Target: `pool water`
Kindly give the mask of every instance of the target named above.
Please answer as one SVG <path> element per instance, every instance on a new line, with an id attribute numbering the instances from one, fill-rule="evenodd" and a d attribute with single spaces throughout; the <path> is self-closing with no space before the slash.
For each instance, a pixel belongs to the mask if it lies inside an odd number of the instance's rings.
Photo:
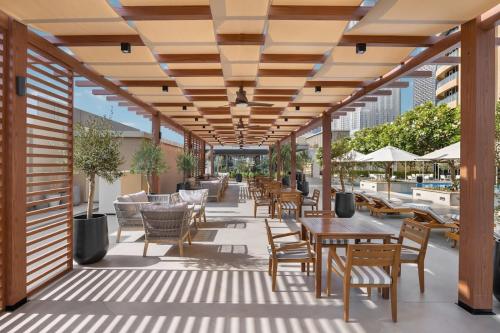
<path id="1" fill-rule="evenodd" d="M 425 188 L 432 188 L 436 189 L 445 188 L 451 186 L 451 182 L 426 182 L 424 183 L 417 183 L 416 185 L 417 189 L 418 187 Z"/>

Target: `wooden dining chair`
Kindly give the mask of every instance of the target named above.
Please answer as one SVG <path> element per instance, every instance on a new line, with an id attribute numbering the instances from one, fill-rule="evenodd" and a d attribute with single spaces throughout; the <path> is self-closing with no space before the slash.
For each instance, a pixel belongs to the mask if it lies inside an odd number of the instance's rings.
<path id="1" fill-rule="evenodd" d="M 305 206 L 310 206 L 312 210 L 318 210 L 319 204 L 320 192 L 318 189 L 314 189 L 312 197 L 307 197 L 303 199 L 302 204 L 303 208 Z"/>
<path id="2" fill-rule="evenodd" d="M 268 212 L 271 213 L 271 199 L 267 197 L 264 197 L 260 191 L 256 189 L 250 189 L 251 194 L 254 201 L 254 217 L 256 217 L 258 207 L 268 207 Z"/>
<path id="3" fill-rule="evenodd" d="M 431 229 L 417 222 L 414 222 L 409 219 L 405 219 L 401 226 L 400 232 L 398 237 L 390 237 L 397 242 L 396 243 L 401 245 L 401 253 L 399 270 L 398 271 L 400 276 L 401 272 L 401 264 L 417 264 L 419 281 L 420 293 L 425 293 L 424 270 L 425 268 L 424 263 Z M 417 246 L 410 246 L 402 243 L 406 240 L 404 239 L 412 241 Z"/>
<path id="4" fill-rule="evenodd" d="M 300 214 L 301 208 L 301 200 L 302 200 L 300 192 L 281 192 L 278 202 L 278 210 L 279 220 L 281 223 L 283 211 L 288 211 L 289 215 L 293 211 L 295 215 L 295 219 L 298 220 Z"/>
<path id="5" fill-rule="evenodd" d="M 331 278 L 332 272 L 340 276 L 343 280 L 344 320 L 349 321 L 349 308 L 350 288 L 354 288 L 365 287 L 390 288 L 390 292 L 392 316 L 393 321 L 397 322 L 397 280 L 401 248 L 401 244 L 358 244 L 354 245 L 348 245 L 346 253 L 347 257 L 339 256 L 330 249 L 328 257 L 327 268 L 327 296 L 331 291 Z"/>
<path id="6" fill-rule="evenodd" d="M 276 234 L 273 234 L 270 227 L 267 219 L 265 219 L 266 230 L 268 238 L 269 268 L 269 273 L 272 278 L 272 292 L 276 291 L 278 263 L 305 263 L 307 275 L 310 273 L 310 264 L 312 264 L 314 269 L 314 254 L 308 241 L 303 241 L 275 242 L 275 240 L 280 238 L 297 236 L 300 237 L 300 231 Z"/>

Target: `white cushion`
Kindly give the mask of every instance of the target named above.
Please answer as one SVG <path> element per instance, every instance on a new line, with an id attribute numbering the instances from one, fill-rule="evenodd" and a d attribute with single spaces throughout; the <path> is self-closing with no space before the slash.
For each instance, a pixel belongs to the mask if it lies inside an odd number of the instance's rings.
<path id="1" fill-rule="evenodd" d="M 147 195 L 145 191 L 140 191 L 142 192 L 133 193 L 128 195 L 133 202 L 139 202 L 141 203 L 148 202 L 148 199 Z"/>
<path id="2" fill-rule="evenodd" d="M 128 205 L 120 205 L 120 210 L 127 212 L 127 216 L 131 216 L 138 213 L 138 210 L 136 205 L 130 204 L 126 204 Z M 117 202 L 126 203 L 132 203 L 134 202 L 130 196 L 128 195 L 124 195 L 122 196 L 118 196 L 117 198 Z"/>
<path id="3" fill-rule="evenodd" d="M 293 202 L 282 202 L 282 205 L 283 209 L 297 209 L 297 207 L 295 203 Z"/>
<path id="4" fill-rule="evenodd" d="M 351 273 L 351 277 L 350 282 L 353 284 L 383 284 L 387 285 L 391 284 L 391 278 L 388 274 L 382 267 L 376 266 L 352 266 Z M 333 261 L 333 265 L 335 266 L 337 271 L 343 274 L 343 270 L 339 267 L 335 261 Z M 346 261 L 346 257 L 340 256 L 341 260 L 343 261 L 345 266 Z"/>
<path id="5" fill-rule="evenodd" d="M 309 198 L 306 198 L 304 199 L 302 204 L 305 205 L 315 205 L 318 203 L 314 200 Z"/>

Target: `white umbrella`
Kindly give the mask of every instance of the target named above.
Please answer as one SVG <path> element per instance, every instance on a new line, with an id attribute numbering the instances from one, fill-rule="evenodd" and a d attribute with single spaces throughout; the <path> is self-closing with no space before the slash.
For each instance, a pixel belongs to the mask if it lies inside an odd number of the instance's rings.
<path id="1" fill-rule="evenodd" d="M 391 146 L 387 146 L 385 147 L 366 155 L 361 161 L 364 162 L 386 162 L 386 173 L 388 185 L 388 197 L 390 200 L 390 179 L 389 175 L 391 168 L 393 162 L 403 162 L 412 161 L 416 160 L 419 156 L 405 151 Z"/>
<path id="2" fill-rule="evenodd" d="M 417 158 L 420 160 L 456 160 L 460 159 L 460 142 L 458 142 L 443 148 L 437 150 L 420 157 Z"/>
<path id="3" fill-rule="evenodd" d="M 350 159 L 351 160 L 355 162 L 359 162 L 363 160 L 366 156 L 365 154 L 358 152 L 354 150 L 351 150 L 351 151 L 347 153 L 347 157 L 348 155 Z"/>

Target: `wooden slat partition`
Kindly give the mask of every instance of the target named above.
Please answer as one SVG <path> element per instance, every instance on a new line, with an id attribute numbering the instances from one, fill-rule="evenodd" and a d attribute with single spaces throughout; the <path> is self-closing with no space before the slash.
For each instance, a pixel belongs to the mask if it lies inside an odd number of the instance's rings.
<path id="1" fill-rule="evenodd" d="M 73 125 L 73 75 L 72 70 L 42 51 L 31 45 L 28 50 L 27 101 L 27 149 L 26 153 L 27 173 L 27 190 L 26 207 L 27 211 L 26 232 L 27 258 L 27 288 L 28 296 L 66 272 L 72 269 L 72 203 Z"/>
<path id="2" fill-rule="evenodd" d="M 0 71 L 1 75 L 0 86 L 0 312 L 5 308 L 5 275 L 6 263 L 4 254 L 5 254 L 5 210 L 5 206 L 4 202 L 5 198 L 5 186 L 4 177 L 5 173 L 4 166 L 5 168 L 4 159 L 5 145 L 4 134 L 5 124 L 4 109 L 6 104 L 4 90 L 6 83 L 4 59 L 5 53 L 5 32 L 0 28 Z"/>

